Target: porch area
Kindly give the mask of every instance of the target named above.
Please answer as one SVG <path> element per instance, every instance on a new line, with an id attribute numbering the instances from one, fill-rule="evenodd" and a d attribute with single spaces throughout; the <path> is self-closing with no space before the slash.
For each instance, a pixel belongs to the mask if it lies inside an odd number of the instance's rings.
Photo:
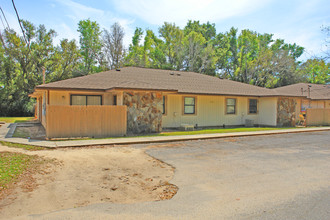
<path id="1" fill-rule="evenodd" d="M 47 138 L 60 138 L 83 137 L 88 137 L 92 138 L 124 136 L 127 131 L 127 107 L 125 106 L 101 105 L 103 106 L 81 106 L 59 105 L 46 105 L 46 112 L 44 124 Z"/>

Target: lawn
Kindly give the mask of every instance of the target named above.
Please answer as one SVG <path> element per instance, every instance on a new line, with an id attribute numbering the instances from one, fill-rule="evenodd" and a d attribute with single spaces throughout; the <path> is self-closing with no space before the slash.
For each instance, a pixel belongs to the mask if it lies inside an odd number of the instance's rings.
<path id="1" fill-rule="evenodd" d="M 205 129 L 190 131 L 165 131 L 161 133 L 142 134 L 138 135 L 130 135 L 123 137 L 115 137 L 95 138 L 87 138 L 89 137 L 83 138 L 77 138 L 69 139 L 71 138 L 65 139 L 67 138 L 61 139 L 55 139 L 53 140 L 60 141 L 65 141 L 72 140 L 70 141 L 78 140 L 82 140 L 103 139 L 109 139 L 124 138 L 128 138 L 137 137 L 135 138 L 143 137 L 147 137 L 168 136 L 188 135 L 209 134 L 222 133 L 243 132 L 264 131 L 273 130 L 294 129 L 299 127 L 280 127 L 282 128 L 276 127 L 248 127 L 250 128 L 244 127 L 240 127 L 238 128 L 221 128 Z"/>
<path id="2" fill-rule="evenodd" d="M 296 128 L 294 127 L 289 127 L 291 128 L 285 127 L 281 128 L 273 127 L 253 127 L 249 128 L 245 127 L 241 127 L 239 128 L 226 128 L 212 129 L 208 129 L 189 131 L 179 131 L 167 132 L 163 132 L 159 134 L 155 135 L 156 136 L 168 136 L 187 135 L 206 134 L 223 133 L 242 132 L 262 131 L 273 130 L 285 129 Z"/>
<path id="3" fill-rule="evenodd" d="M 0 117 L 0 122 L 12 123 L 25 122 L 30 121 L 34 119 L 34 117 Z"/>
<path id="4" fill-rule="evenodd" d="M 45 150 L 47 148 L 37 146 L 22 144 L 8 142 L 2 141 L 0 141 L 0 145 L 6 146 L 9 147 L 20 148 L 31 151 Z"/>
<path id="5" fill-rule="evenodd" d="M 5 152 L 1 152 L 0 155 L 0 191 L 7 188 L 11 183 L 16 182 L 21 174 L 38 161 L 39 161 L 37 156 L 32 156 L 19 153 Z"/>

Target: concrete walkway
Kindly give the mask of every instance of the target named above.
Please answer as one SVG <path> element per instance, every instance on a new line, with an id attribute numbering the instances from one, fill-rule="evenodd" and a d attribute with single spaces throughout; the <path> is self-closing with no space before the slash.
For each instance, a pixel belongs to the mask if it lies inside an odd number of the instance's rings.
<path id="1" fill-rule="evenodd" d="M 240 132 L 227 133 L 205 134 L 188 135 L 168 136 L 132 137 L 111 138 L 105 139 L 76 140 L 60 141 L 34 140 L 30 140 L 22 138 L 12 138 L 13 129 L 14 125 L 6 123 L 0 127 L 0 141 L 38 146 L 50 148 L 73 147 L 87 146 L 108 145 L 122 145 L 133 144 L 156 143 L 163 142 L 186 141 L 192 140 L 211 139 L 217 138 L 238 137 L 247 136 L 266 135 L 279 134 L 296 133 L 305 132 L 326 131 L 330 131 L 330 127 L 320 127 L 306 128 L 286 129 L 274 130 L 262 131 Z"/>

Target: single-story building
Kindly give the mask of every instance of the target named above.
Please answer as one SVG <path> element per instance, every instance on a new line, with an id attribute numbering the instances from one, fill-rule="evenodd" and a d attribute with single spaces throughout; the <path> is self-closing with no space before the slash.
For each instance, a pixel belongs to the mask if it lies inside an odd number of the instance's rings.
<path id="1" fill-rule="evenodd" d="M 289 94 L 292 96 L 298 96 L 300 95 L 304 97 L 298 98 L 296 99 L 298 108 L 296 114 L 304 114 L 306 113 L 306 109 L 311 108 L 317 108 L 321 109 L 330 108 L 330 85 L 317 84 L 305 83 L 297 83 L 299 84 L 295 84 L 281 87 L 274 89 L 279 95 L 285 95 Z"/>
<path id="2" fill-rule="evenodd" d="M 188 72 L 132 67 L 123 68 L 65 80 L 50 83 L 37 86 L 30 96 L 37 99 L 36 115 L 45 128 L 48 137 L 95 136 L 123 135 L 127 133 L 142 133 L 159 132 L 166 128 L 178 128 L 184 125 L 192 125 L 196 127 L 256 125 L 265 126 L 295 126 L 297 108 L 302 108 L 296 100 L 304 100 L 310 98 L 307 93 L 288 93 L 275 89 L 268 89 L 220 78 L 192 72 Z M 116 122 L 120 128 L 115 128 Z M 108 129 L 112 132 L 103 132 Z M 121 131 L 115 133 L 116 129 Z"/>
<path id="3" fill-rule="evenodd" d="M 296 119 L 300 124 L 309 126 L 318 125 L 330 125 L 330 85 L 315 84 L 307 83 L 300 83 L 296 84 L 285 86 L 274 89 L 279 95 L 286 95 L 288 94 L 292 96 L 297 96 L 301 95 L 301 98 L 296 98 L 296 109 L 295 116 L 296 114 Z"/>

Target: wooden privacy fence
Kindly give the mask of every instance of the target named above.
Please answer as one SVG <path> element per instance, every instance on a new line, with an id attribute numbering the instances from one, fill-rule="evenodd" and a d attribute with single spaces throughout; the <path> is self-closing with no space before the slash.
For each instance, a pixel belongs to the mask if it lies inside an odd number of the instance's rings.
<path id="1" fill-rule="evenodd" d="M 310 108 L 311 109 L 306 109 L 306 126 L 314 126 L 321 125 L 325 126 L 330 125 L 330 109 L 323 109 L 325 108 L 320 109 L 316 109 Z"/>
<path id="2" fill-rule="evenodd" d="M 48 105 L 46 115 L 46 134 L 48 138 L 58 138 L 81 137 L 101 137 L 122 136 L 126 134 L 127 122 L 127 106 L 64 106 Z"/>

